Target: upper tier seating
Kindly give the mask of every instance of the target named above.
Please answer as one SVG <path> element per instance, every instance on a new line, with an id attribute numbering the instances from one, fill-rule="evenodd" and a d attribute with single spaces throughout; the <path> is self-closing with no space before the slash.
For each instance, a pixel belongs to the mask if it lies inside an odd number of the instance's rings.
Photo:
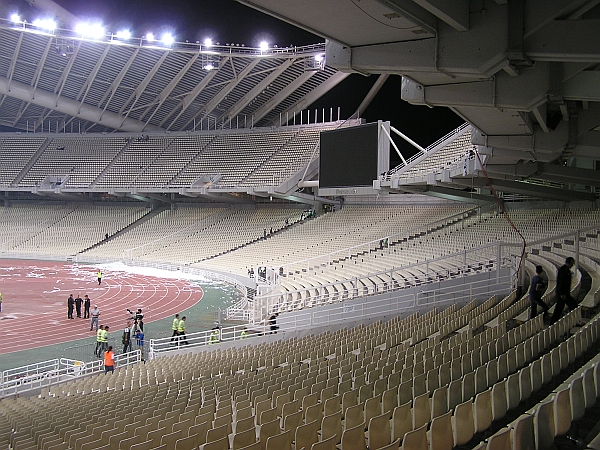
<path id="1" fill-rule="evenodd" d="M 317 156 L 320 131 L 340 127 L 340 122 L 268 129 L 206 131 L 195 133 L 184 133 L 113 136 L 100 135 L 60 134 L 46 137 L 30 136 L 10 136 L 0 139 L 0 187 L 42 188 L 47 176 L 68 177 L 60 186 L 60 190 L 115 189 L 143 189 L 188 188 L 204 176 L 219 175 L 211 187 L 233 189 L 254 186 L 277 186 L 299 171 Z"/>

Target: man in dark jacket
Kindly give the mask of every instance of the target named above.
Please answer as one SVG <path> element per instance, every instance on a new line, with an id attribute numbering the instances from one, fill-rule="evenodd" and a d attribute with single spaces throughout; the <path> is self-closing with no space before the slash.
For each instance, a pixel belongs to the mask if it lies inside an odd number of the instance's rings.
<path id="1" fill-rule="evenodd" d="M 575 264 L 575 260 L 571 257 L 567 257 L 563 266 L 558 269 L 555 289 L 556 297 L 556 303 L 552 318 L 552 323 L 557 322 L 561 316 L 565 303 L 571 311 L 577 307 L 577 301 L 570 295 L 572 274 L 571 270 Z"/>
<path id="2" fill-rule="evenodd" d="M 75 299 L 75 306 L 77 317 L 77 318 L 81 318 L 81 309 L 83 304 L 83 300 L 80 296 L 79 293 L 78 295 Z"/>
<path id="3" fill-rule="evenodd" d="M 68 299 L 68 319 L 73 319 L 73 313 L 74 309 L 75 301 L 73 297 L 73 294 L 71 294 Z"/>

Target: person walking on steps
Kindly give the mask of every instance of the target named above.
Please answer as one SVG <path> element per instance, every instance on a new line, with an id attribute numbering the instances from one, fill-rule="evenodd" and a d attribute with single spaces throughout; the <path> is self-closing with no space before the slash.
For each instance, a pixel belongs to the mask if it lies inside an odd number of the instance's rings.
<path id="1" fill-rule="evenodd" d="M 532 278 L 529 293 L 528 295 L 530 300 L 530 313 L 529 318 L 532 319 L 537 315 L 537 306 L 541 307 L 544 313 L 544 318 L 548 317 L 549 306 L 542 300 L 542 296 L 547 288 L 547 285 L 543 277 L 543 267 L 539 265 L 536 268 L 536 275 Z"/>
<path id="2" fill-rule="evenodd" d="M 556 303 L 551 322 L 553 324 L 559 320 L 562 314 L 565 304 L 569 307 L 570 310 L 574 310 L 578 305 L 575 299 L 571 295 L 571 283 L 573 275 L 571 271 L 575 264 L 575 260 L 571 257 L 566 257 L 565 264 L 558 269 L 555 289 L 556 299 Z"/>

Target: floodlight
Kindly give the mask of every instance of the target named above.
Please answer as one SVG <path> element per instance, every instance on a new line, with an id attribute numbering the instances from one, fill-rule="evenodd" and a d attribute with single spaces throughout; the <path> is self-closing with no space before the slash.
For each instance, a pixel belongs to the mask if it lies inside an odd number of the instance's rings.
<path id="1" fill-rule="evenodd" d="M 212 39 L 210 38 L 206 38 L 204 41 L 204 45 L 207 47 L 211 47 L 213 44 Z"/>
<path id="2" fill-rule="evenodd" d="M 37 19 L 33 21 L 32 25 L 38 28 L 40 28 L 48 31 L 52 31 L 56 29 L 56 23 L 51 19 Z"/>
<path id="3" fill-rule="evenodd" d="M 315 61 L 320 62 L 322 62 L 324 58 L 324 55 L 322 54 L 319 54 L 315 55 Z"/>
<path id="4" fill-rule="evenodd" d="M 99 23 L 79 23 L 75 28 L 75 32 L 83 37 L 94 39 L 100 39 L 105 35 L 105 31 L 103 26 Z"/>
<path id="5" fill-rule="evenodd" d="M 153 42 L 155 39 L 154 34 L 151 32 L 150 32 L 146 34 L 146 40 L 149 42 Z"/>
<path id="6" fill-rule="evenodd" d="M 128 30 L 121 30 L 117 32 L 116 37 L 120 39 L 124 39 L 125 40 L 130 39 L 131 35 L 131 32 Z"/>
<path id="7" fill-rule="evenodd" d="M 263 51 L 267 50 L 269 47 L 269 43 L 265 41 L 262 41 L 259 46 L 260 50 Z"/>
<path id="8" fill-rule="evenodd" d="M 204 67 L 205 70 L 210 71 L 214 69 L 214 67 L 212 63 L 207 63 Z"/>
<path id="9" fill-rule="evenodd" d="M 10 17 L 10 19 L 13 23 L 17 24 L 22 22 L 20 17 L 17 13 L 13 13 Z"/>
<path id="10" fill-rule="evenodd" d="M 165 33 L 164 35 L 163 33 L 161 40 L 163 44 L 169 46 L 173 44 L 175 40 L 173 36 L 169 33 Z"/>

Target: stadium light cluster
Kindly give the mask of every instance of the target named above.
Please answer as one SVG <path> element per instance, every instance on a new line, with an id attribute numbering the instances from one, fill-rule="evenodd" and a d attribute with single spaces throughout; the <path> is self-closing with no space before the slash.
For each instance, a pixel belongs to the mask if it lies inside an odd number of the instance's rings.
<path id="1" fill-rule="evenodd" d="M 175 37 L 172 33 L 166 32 L 158 39 L 154 33 L 148 32 L 141 39 L 133 37 L 131 31 L 127 29 L 120 30 L 115 33 L 108 32 L 101 22 L 97 21 L 90 21 L 77 24 L 74 29 L 70 31 L 82 38 L 94 40 L 106 40 L 110 42 L 121 43 L 130 42 L 137 39 L 143 46 L 143 43 L 168 47 L 172 47 L 176 42 Z M 24 28 L 32 27 L 48 33 L 54 33 L 58 28 L 57 22 L 50 18 L 39 18 L 29 22 L 21 17 L 17 12 L 10 15 L 10 22 Z M 261 54 L 266 53 L 271 48 L 276 49 L 277 45 L 272 45 L 266 41 L 261 41 L 258 46 Z M 212 38 L 208 37 L 202 42 L 202 46 L 206 49 L 216 46 L 221 46 L 218 42 L 214 43 Z M 247 47 L 243 44 L 226 44 L 227 47 Z M 214 69 L 213 64 L 208 64 L 204 67 L 208 70 Z M 195 42 L 200 45 L 200 40 Z"/>

